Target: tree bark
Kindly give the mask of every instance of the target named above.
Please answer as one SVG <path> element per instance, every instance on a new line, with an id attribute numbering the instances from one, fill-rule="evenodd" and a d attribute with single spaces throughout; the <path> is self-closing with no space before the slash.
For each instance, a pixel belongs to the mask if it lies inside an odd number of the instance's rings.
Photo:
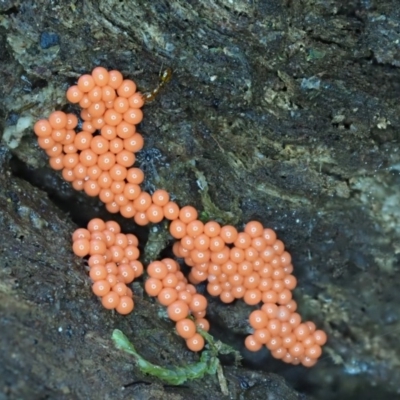
<path id="1" fill-rule="evenodd" d="M 228 306 L 210 298 L 209 312 L 214 336 L 244 352 L 243 368 L 235 367 L 230 359 L 222 360 L 232 399 L 274 398 L 295 399 L 307 395 L 321 399 L 398 398 L 399 364 L 399 295 L 397 273 L 400 266 L 400 194 L 399 175 L 400 109 L 398 100 L 400 85 L 400 17 L 396 0 L 346 1 L 234 1 L 222 0 L 145 2 L 109 0 L 64 2 L 7 0 L 0 3 L 0 123 L 3 133 L 0 151 L 0 225 L 3 229 L 0 264 L 0 386 L 4 398 L 185 399 L 224 399 L 216 376 L 207 376 L 178 387 L 167 387 L 151 377 L 142 375 L 132 359 L 114 348 L 110 339 L 113 328 L 122 329 L 143 356 L 156 364 L 181 366 L 198 360 L 173 333 L 172 324 L 159 316 L 160 307 L 143 294 L 141 282 L 134 283 L 136 307 L 133 314 L 125 318 L 104 310 L 92 295 L 83 262 L 71 254 L 71 232 L 95 216 L 111 218 L 98 201 L 76 192 L 47 166 L 47 156 L 38 148 L 31 126 L 56 108 L 78 113 L 78 108 L 67 104 L 64 93 L 77 77 L 99 65 L 121 71 L 125 77 L 134 79 L 143 92 L 157 86 L 159 72 L 170 66 L 174 76 L 153 102 L 145 106 L 141 131 L 146 143 L 136 162 L 145 172 L 144 190 L 167 189 L 181 205 L 191 204 L 210 218 L 239 227 L 253 218 L 276 230 L 292 255 L 299 285 L 294 294 L 301 314 L 326 330 L 330 338 L 321 361 L 313 368 L 289 367 L 265 353 L 248 354 L 243 349 L 243 337 L 250 331 L 246 320 L 250 309 L 239 302 Z M 120 218 L 124 231 L 139 235 L 143 251 L 150 232 Z"/>

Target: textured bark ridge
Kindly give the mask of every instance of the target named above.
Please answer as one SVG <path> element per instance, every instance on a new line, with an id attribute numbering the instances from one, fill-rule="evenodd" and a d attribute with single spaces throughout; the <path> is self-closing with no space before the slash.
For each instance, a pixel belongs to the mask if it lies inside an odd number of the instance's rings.
<path id="1" fill-rule="evenodd" d="M 240 227 L 253 218 L 275 229 L 293 256 L 299 286 L 294 293 L 302 315 L 317 322 L 330 335 L 323 359 L 311 370 L 286 365 L 271 358 L 267 351 L 254 354 L 244 352 L 242 342 L 249 328 L 246 319 L 251 310 L 240 302 L 227 306 L 211 299 L 208 313 L 217 338 L 243 352 L 242 368 L 226 357 L 221 359 L 231 399 L 296 399 L 314 397 L 320 399 L 398 398 L 399 364 L 399 305 L 398 277 L 400 244 L 400 112 L 398 98 L 400 91 L 400 18 L 397 1 L 280 1 L 87 1 L 5 1 L 0 3 L 0 126 L 2 134 L 0 149 L 0 225 L 2 229 L 0 249 L 0 355 L 0 398 L 224 399 L 218 378 L 208 375 L 179 387 L 169 387 L 141 373 L 130 357 L 112 347 L 111 334 L 116 327 L 126 333 L 142 356 L 155 364 L 181 366 L 199 360 L 174 333 L 170 323 L 160 315 L 160 307 L 143 294 L 140 282 L 135 283 L 136 309 L 128 318 L 105 311 L 91 294 L 83 262 L 72 255 L 70 237 L 73 230 L 95 216 L 110 219 L 99 202 L 75 191 L 47 166 L 46 156 L 36 145 L 32 124 L 55 109 L 77 112 L 77 108 L 66 104 L 65 90 L 78 76 L 98 65 L 117 69 L 136 81 L 142 91 L 156 86 L 159 72 L 168 66 L 174 70 L 173 79 L 152 104 L 147 105 L 140 129 L 146 143 L 136 162 L 146 173 L 145 189 L 164 188 L 182 205 L 192 204 L 211 218 Z M 170 244 L 163 225 L 154 231 L 123 221 L 123 230 L 138 235 L 149 259 Z"/>

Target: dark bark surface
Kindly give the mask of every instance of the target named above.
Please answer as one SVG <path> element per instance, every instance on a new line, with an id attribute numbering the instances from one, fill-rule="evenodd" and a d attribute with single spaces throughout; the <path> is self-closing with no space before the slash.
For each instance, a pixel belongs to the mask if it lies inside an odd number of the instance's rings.
<path id="1" fill-rule="evenodd" d="M 215 337 L 242 351 L 244 368 L 236 368 L 230 359 L 222 359 L 232 399 L 297 399 L 307 395 L 320 399 L 397 399 L 400 375 L 399 315 L 400 219 L 400 69 L 400 11 L 396 0 L 212 1 L 14 1 L 0 1 L 0 127 L 3 133 L 0 151 L 0 225 L 2 229 L 0 253 L 0 399 L 160 399 L 223 399 L 217 379 L 210 375 L 177 388 L 166 387 L 152 378 L 141 374 L 130 357 L 114 349 L 110 339 L 114 327 L 124 331 L 144 357 L 160 365 L 185 365 L 198 359 L 173 332 L 172 325 L 160 316 L 160 307 L 143 294 L 140 281 L 134 284 L 136 310 L 127 318 L 107 312 L 92 295 L 83 262 L 71 254 L 71 232 L 95 216 L 111 218 L 98 201 L 76 192 L 48 167 L 46 156 L 38 147 L 32 129 L 33 123 L 56 109 L 79 112 L 65 101 L 64 91 L 80 75 L 99 65 L 120 70 L 125 76 L 135 80 L 142 91 L 157 85 L 159 71 L 168 66 L 174 70 L 173 78 L 153 103 L 144 107 L 145 117 L 140 129 L 146 143 L 136 162 L 146 173 L 144 189 L 166 188 L 181 205 L 190 204 L 223 223 L 232 223 L 239 227 L 253 218 L 276 230 L 292 255 L 299 285 L 295 292 L 301 314 L 326 330 L 330 338 L 321 361 L 313 368 L 291 367 L 272 359 L 267 352 L 251 354 L 243 350 L 243 338 L 249 330 L 246 319 L 251 309 L 240 302 L 227 306 L 210 298 L 209 314 Z M 150 232 L 124 220 L 124 231 L 139 234 L 143 250 Z M 144 382 L 121 389 L 125 385 L 137 381 Z"/>

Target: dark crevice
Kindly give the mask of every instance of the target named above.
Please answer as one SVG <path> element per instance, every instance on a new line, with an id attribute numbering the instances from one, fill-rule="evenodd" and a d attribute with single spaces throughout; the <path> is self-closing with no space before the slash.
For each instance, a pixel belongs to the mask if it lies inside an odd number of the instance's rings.
<path id="1" fill-rule="evenodd" d="M 19 13 L 19 7 L 17 6 L 12 6 L 12 7 L 5 11 L 0 13 L 2 15 L 10 16 L 15 15 Z"/>
<path id="2" fill-rule="evenodd" d="M 47 167 L 35 169 L 27 165 L 15 156 L 12 156 L 10 160 L 10 166 L 12 174 L 16 177 L 25 180 L 33 186 L 47 193 L 48 197 L 55 206 L 69 215 L 71 220 L 80 227 L 86 226 L 90 219 L 97 217 L 106 220 L 113 220 L 119 223 L 124 233 L 134 233 L 139 239 L 141 254 L 143 251 L 143 247 L 148 239 L 148 228 L 136 225 L 131 219 L 126 219 L 119 214 L 113 214 L 109 213 L 97 197 L 94 198 L 86 196 L 83 192 L 76 192 L 69 183 L 64 181 L 59 173 L 55 172 Z"/>

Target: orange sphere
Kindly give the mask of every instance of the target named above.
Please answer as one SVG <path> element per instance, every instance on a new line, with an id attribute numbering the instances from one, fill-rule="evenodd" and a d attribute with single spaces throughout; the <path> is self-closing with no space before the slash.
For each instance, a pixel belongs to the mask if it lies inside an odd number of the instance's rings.
<path id="1" fill-rule="evenodd" d="M 61 144 L 56 143 L 51 147 L 45 150 L 46 154 L 50 157 L 55 157 L 59 156 L 62 152 L 63 148 Z"/>
<path id="2" fill-rule="evenodd" d="M 218 252 L 222 251 L 225 247 L 225 243 L 223 239 L 219 236 L 212 236 L 210 240 L 210 250 L 214 252 Z M 204 233 L 207 234 L 205 230 L 204 229 Z M 211 236 L 207 235 L 208 236 L 210 237 Z"/>
<path id="3" fill-rule="evenodd" d="M 191 237 L 195 237 L 194 244 L 195 249 L 202 251 L 208 250 L 210 241 L 210 239 L 207 235 L 203 234 L 197 235 L 194 236 L 193 233 L 197 231 L 197 232 L 201 232 L 203 227 L 203 224 L 199 221 L 195 220 L 197 221 L 193 221 L 187 225 L 186 231 L 187 235 L 191 236 Z"/>
<path id="4" fill-rule="evenodd" d="M 109 81 L 109 73 L 105 68 L 101 67 L 97 67 L 92 70 L 92 76 L 95 83 L 97 85 L 101 87 L 107 85 Z"/>
<path id="5" fill-rule="evenodd" d="M 157 296 L 158 301 L 164 306 L 168 306 L 175 302 L 178 298 L 178 292 L 173 288 L 163 288 L 159 293 Z"/>
<path id="6" fill-rule="evenodd" d="M 304 323 L 301 323 L 295 328 L 293 332 L 296 336 L 299 341 L 303 341 L 305 339 L 310 335 L 310 331 L 308 325 Z"/>
<path id="7" fill-rule="evenodd" d="M 106 153 L 109 149 L 109 141 L 101 136 L 96 136 L 94 137 L 93 137 L 90 143 L 90 147 L 95 154 L 100 155 Z"/>
<path id="8" fill-rule="evenodd" d="M 196 238 L 203 233 L 204 227 L 204 223 L 199 220 L 193 220 L 187 224 L 187 234 L 192 237 Z M 204 237 L 207 243 L 207 247 L 203 249 L 208 248 L 209 242 L 210 241 L 208 236 L 204 234 L 202 236 L 204 240 Z"/>
<path id="9" fill-rule="evenodd" d="M 122 73 L 116 70 L 111 70 L 113 71 L 109 71 L 109 78 L 108 85 L 114 89 L 118 89 L 122 83 L 123 82 L 123 78 Z"/>
<path id="10" fill-rule="evenodd" d="M 111 287 L 108 281 L 106 280 L 101 280 L 94 282 L 94 284 L 92 286 L 92 290 L 95 295 L 100 297 L 104 296 L 110 292 L 111 288 Z"/>
<path id="11" fill-rule="evenodd" d="M 261 291 L 258 289 L 249 289 L 245 291 L 244 299 L 245 303 L 249 305 L 255 305 L 259 303 L 261 301 L 262 297 Z"/>
<path id="12" fill-rule="evenodd" d="M 234 245 L 239 248 L 244 249 L 250 247 L 251 243 L 251 237 L 248 233 L 244 232 L 240 232 L 237 237 L 235 241 L 234 240 Z"/>
<path id="13" fill-rule="evenodd" d="M 62 129 L 66 127 L 67 121 L 67 117 L 65 113 L 61 111 L 56 111 L 52 113 L 51 113 L 49 117 L 49 122 L 52 128 L 55 129 Z"/>
<path id="14" fill-rule="evenodd" d="M 276 350 L 282 346 L 282 338 L 278 336 L 274 336 L 276 337 L 272 337 L 267 341 L 266 346 L 270 351 Z"/>
<path id="15" fill-rule="evenodd" d="M 116 160 L 119 165 L 129 168 L 130 167 L 134 164 L 135 160 L 135 155 L 132 153 L 126 150 L 120 150 L 116 155 Z"/>
<path id="16" fill-rule="evenodd" d="M 106 261 L 104 255 L 94 254 L 96 255 L 91 255 L 88 260 L 88 264 L 91 268 L 92 267 L 99 265 L 104 265 Z"/>
<path id="17" fill-rule="evenodd" d="M 283 255 L 285 247 L 284 246 L 283 242 L 280 240 L 276 240 L 274 244 L 272 246 L 274 250 L 275 254 L 279 255 L 279 256 Z"/>
<path id="18" fill-rule="evenodd" d="M 248 275 L 244 277 L 243 284 L 246 289 L 254 289 L 258 288 L 260 281 L 260 277 L 258 273 L 257 272 L 253 272 Z"/>
<path id="19" fill-rule="evenodd" d="M 195 333 L 191 338 L 186 340 L 186 344 L 188 348 L 192 351 L 197 352 L 203 349 L 204 347 L 204 340 L 202 336 L 198 333 Z"/>
<path id="20" fill-rule="evenodd" d="M 124 280 L 124 283 L 128 284 L 132 282 L 135 278 L 135 272 L 131 266 L 127 264 L 120 264 L 118 267 L 118 274 L 122 276 Z"/>
<path id="21" fill-rule="evenodd" d="M 265 228 L 263 232 L 263 237 L 266 241 L 266 244 L 269 245 L 273 245 L 275 242 L 277 237 L 275 231 L 269 228 Z"/>
<path id="22" fill-rule="evenodd" d="M 132 80 L 126 79 L 122 81 L 122 82 L 117 89 L 117 91 L 118 95 L 124 98 L 128 98 L 132 96 L 136 91 L 136 85 Z"/>
<path id="23" fill-rule="evenodd" d="M 148 295 L 153 297 L 158 295 L 162 289 L 163 287 L 161 280 L 154 278 L 150 278 L 146 280 L 145 285 L 145 290 Z"/>
<path id="24" fill-rule="evenodd" d="M 220 233 L 221 238 L 228 244 L 232 244 L 237 239 L 238 233 L 235 227 L 234 227 L 230 225 L 226 225 L 222 227 Z"/>
<path id="25" fill-rule="evenodd" d="M 104 120 L 106 124 L 112 126 L 116 127 L 122 120 L 123 116 L 119 113 L 117 112 L 113 109 L 108 109 L 104 114 Z"/>
<path id="26" fill-rule="evenodd" d="M 165 205 L 163 206 L 163 210 L 165 218 L 172 221 L 176 220 L 179 216 L 179 206 L 174 202 L 170 201 Z"/>
<path id="27" fill-rule="evenodd" d="M 321 330 L 316 330 L 313 334 L 314 339 L 316 344 L 320 345 L 321 346 L 325 344 L 327 340 L 327 336 L 325 332 Z"/>
<path id="28" fill-rule="evenodd" d="M 255 310 L 250 314 L 249 318 L 249 322 L 252 328 L 255 329 L 260 329 L 265 328 L 268 318 L 267 314 L 264 311 L 260 310 Z"/>
<path id="29" fill-rule="evenodd" d="M 106 250 L 106 245 L 103 241 L 99 240 L 90 240 L 89 244 L 90 244 L 89 254 L 92 255 L 97 254 L 104 255 Z"/>
<path id="30" fill-rule="evenodd" d="M 77 85 L 73 85 L 67 90 L 66 95 L 67 98 L 69 102 L 74 103 L 79 103 L 81 100 L 84 94 L 83 91 L 81 91 Z"/>
<path id="31" fill-rule="evenodd" d="M 108 274 L 118 275 L 118 270 L 117 266 L 115 262 L 109 262 L 105 264 L 105 268 L 106 268 Z"/>
<path id="32" fill-rule="evenodd" d="M 209 332 L 210 325 L 208 321 L 204 318 L 199 318 L 195 320 L 195 325 L 199 328 L 207 332 L 208 330 Z"/>
<path id="33" fill-rule="evenodd" d="M 257 250 L 258 251 L 262 251 L 266 246 L 266 242 L 264 238 L 262 237 L 255 237 L 257 238 L 253 238 L 252 241 L 251 246 Z"/>
<path id="34" fill-rule="evenodd" d="M 114 233 L 115 234 L 120 233 L 121 231 L 120 225 L 117 222 L 113 221 L 108 221 L 104 223 L 107 230 Z"/>
<path id="35" fill-rule="evenodd" d="M 149 221 L 145 212 L 141 212 L 137 211 L 134 216 L 134 220 L 136 224 L 140 226 L 144 226 L 148 225 L 150 221 Z"/>
<path id="36" fill-rule="evenodd" d="M 129 108 L 129 102 L 127 98 L 121 97 L 117 97 L 114 101 L 113 106 L 115 110 L 116 111 L 121 114 L 125 113 Z"/>
<path id="37" fill-rule="evenodd" d="M 260 328 L 262 329 L 255 329 L 253 335 L 254 340 L 259 343 L 265 345 L 270 340 L 271 336 L 269 330 L 265 328 Z"/>
<path id="38" fill-rule="evenodd" d="M 61 153 L 59 156 L 49 158 L 49 164 L 53 170 L 61 170 L 64 168 L 63 159 L 64 161 L 64 157 Z"/>
<path id="39" fill-rule="evenodd" d="M 87 95 L 89 100 L 93 103 L 94 103 L 98 102 L 102 100 L 102 91 L 100 87 L 99 86 L 95 86 Z M 88 114 L 89 115 L 90 115 L 89 111 Z M 86 118 L 81 117 L 84 119 Z M 91 116 L 93 116 L 92 114 Z"/>
<path id="40" fill-rule="evenodd" d="M 248 234 L 253 238 L 255 238 L 261 236 L 263 233 L 264 229 L 261 223 L 257 221 L 249 221 L 245 226 L 245 227 L 244 231 Z"/>
<path id="41" fill-rule="evenodd" d="M 138 246 L 128 244 L 125 248 L 124 253 L 125 257 L 130 261 L 134 261 L 138 259 L 140 254 L 139 249 L 136 247 Z"/>
<path id="42" fill-rule="evenodd" d="M 299 357 L 303 356 L 305 350 L 303 345 L 301 342 L 297 342 L 288 349 L 290 353 L 293 357 Z"/>
<path id="43" fill-rule="evenodd" d="M 162 221 L 164 217 L 163 211 L 162 207 L 158 206 L 159 205 L 152 204 L 145 212 L 147 217 L 150 222 L 154 223 L 158 223 Z"/>
<path id="44" fill-rule="evenodd" d="M 70 169 L 74 169 L 75 167 L 79 162 L 79 158 L 78 154 L 74 153 L 76 154 L 65 154 L 62 158 L 62 162 L 64 167 Z M 75 173 L 74 173 L 75 177 L 81 179 L 85 178 L 84 177 L 80 177 L 75 175 Z"/>
<path id="45" fill-rule="evenodd" d="M 97 163 L 98 157 L 93 151 L 89 149 L 82 150 L 79 156 L 80 163 L 87 167 L 89 167 L 94 165 Z"/>
<path id="46" fill-rule="evenodd" d="M 143 171 L 138 168 L 129 168 L 127 172 L 126 180 L 130 183 L 137 184 L 139 184 L 138 185 L 142 183 L 144 179 L 144 175 Z"/>
<path id="47" fill-rule="evenodd" d="M 246 337 L 245 342 L 245 346 L 247 350 L 254 352 L 258 351 L 262 348 L 262 344 L 257 341 L 254 337 L 253 335 L 250 335 Z"/>
<path id="48" fill-rule="evenodd" d="M 179 219 L 176 219 L 172 221 L 170 225 L 169 230 L 171 234 L 174 238 L 179 239 L 183 238 L 186 234 L 186 224 Z M 164 209 L 164 214 L 167 218 L 167 216 L 165 213 L 165 207 Z"/>
<path id="49" fill-rule="evenodd" d="M 118 164 L 116 164 L 112 166 L 109 171 L 110 177 L 115 181 L 122 181 L 126 178 L 127 174 L 127 168 Z"/>
<path id="50" fill-rule="evenodd" d="M 127 138 L 124 139 L 124 148 L 129 151 L 135 153 L 139 151 L 143 148 L 144 142 L 143 137 L 138 133 L 134 133 L 131 137 Z"/>
<path id="51" fill-rule="evenodd" d="M 301 321 L 301 316 L 297 313 L 293 312 L 290 317 L 288 322 L 289 322 L 293 329 L 300 325 Z"/>
<path id="52" fill-rule="evenodd" d="M 314 333 L 316 329 L 316 327 L 315 323 L 314 323 L 311 321 L 306 321 L 305 324 L 309 327 L 310 333 Z"/>
<path id="53" fill-rule="evenodd" d="M 152 201 L 155 205 L 163 207 L 164 206 L 169 202 L 169 195 L 167 191 L 165 190 L 159 189 L 155 191 L 152 196 Z"/>
<path id="54" fill-rule="evenodd" d="M 281 332 L 281 322 L 277 319 L 269 319 L 266 324 L 266 328 L 268 329 L 271 334 L 271 336 L 280 336 Z"/>
<path id="55" fill-rule="evenodd" d="M 144 104 L 144 102 L 143 97 L 141 93 L 138 92 L 129 97 L 129 106 L 132 108 L 141 108 Z"/>
<path id="56" fill-rule="evenodd" d="M 51 136 L 54 141 L 57 142 L 63 142 L 66 136 L 67 131 L 65 130 L 67 129 L 54 129 L 52 132 Z"/>
<path id="57" fill-rule="evenodd" d="M 114 138 L 116 139 L 112 139 L 109 144 L 110 151 L 115 154 L 117 154 L 121 151 L 123 150 L 123 141 L 119 138 Z"/>
<path id="58" fill-rule="evenodd" d="M 112 290 L 118 294 L 120 296 L 125 296 L 127 292 L 127 287 L 125 283 L 120 281 L 112 287 Z"/>
<path id="59" fill-rule="evenodd" d="M 101 129 L 101 136 L 107 140 L 110 141 L 116 138 L 117 136 L 117 134 L 116 127 L 105 124 Z"/>
<path id="60" fill-rule="evenodd" d="M 133 311 L 134 307 L 134 303 L 132 299 L 129 295 L 126 295 L 121 297 L 119 303 L 116 308 L 116 310 L 119 314 L 126 315 Z"/>
<path id="61" fill-rule="evenodd" d="M 223 303 L 228 304 L 234 301 L 236 297 L 237 298 L 240 298 L 233 295 L 235 294 L 238 295 L 238 289 L 242 287 L 239 286 L 234 288 L 233 287 L 232 291 L 225 291 L 227 290 L 222 291 L 220 295 L 220 299 Z"/>
<path id="62" fill-rule="evenodd" d="M 65 145 L 69 145 L 74 143 L 75 138 L 76 134 L 74 130 L 68 129 L 66 135 L 64 139 L 61 143 L 61 144 Z"/>
<path id="63" fill-rule="evenodd" d="M 310 358 L 312 359 L 316 359 L 320 357 L 322 353 L 321 345 L 320 347 L 318 344 L 315 344 L 305 349 L 305 356 Z"/>
<path id="64" fill-rule="evenodd" d="M 78 79 L 78 81 L 77 86 L 80 91 L 84 93 L 87 93 L 94 88 L 95 84 L 95 82 L 92 76 L 87 74 L 83 75 Z"/>
<path id="65" fill-rule="evenodd" d="M 170 319 L 176 322 L 182 319 L 186 318 L 189 313 L 189 307 L 185 302 L 181 300 L 177 300 L 168 306 L 167 311 L 168 315 Z"/>
<path id="66" fill-rule="evenodd" d="M 87 229 L 83 228 L 78 228 L 78 229 L 74 231 L 72 238 L 73 242 L 74 241 L 81 239 L 86 239 L 90 240 L 90 233 Z"/>
<path id="67" fill-rule="evenodd" d="M 74 143 L 75 147 L 79 150 L 84 150 L 90 148 L 90 145 L 93 138 L 91 134 L 87 132 L 83 131 L 81 132 L 80 132 L 75 136 Z"/>
<path id="68" fill-rule="evenodd" d="M 114 194 L 111 190 L 106 188 L 102 188 L 99 193 L 99 198 L 102 202 L 106 204 L 113 203 L 114 201 Z M 99 187 L 101 188 L 100 184 Z"/>
<path id="69" fill-rule="evenodd" d="M 128 139 L 133 136 L 136 130 L 136 129 L 135 125 L 129 124 L 128 122 L 122 121 L 117 126 L 117 134 L 120 138 L 124 139 Z"/>
<path id="70" fill-rule="evenodd" d="M 181 337 L 185 339 L 189 339 L 193 337 L 195 335 L 196 331 L 196 325 L 191 319 L 185 318 L 180 320 L 176 323 L 176 328 L 177 332 Z"/>
<path id="71" fill-rule="evenodd" d="M 118 305 L 120 301 L 120 297 L 116 292 L 112 291 L 110 291 L 110 292 L 103 296 L 102 299 L 102 304 L 104 308 L 109 309 L 115 309 Z"/>
<path id="72" fill-rule="evenodd" d="M 179 216 L 180 220 L 186 224 L 190 223 L 192 221 L 196 220 L 198 216 L 197 210 L 194 207 L 190 206 L 185 206 L 181 208 L 179 212 Z"/>
<path id="73" fill-rule="evenodd" d="M 141 192 L 139 196 L 134 200 L 133 204 L 135 209 L 141 212 L 145 212 L 150 206 L 152 202 L 151 200 L 151 196 L 146 192 Z"/>
<path id="74" fill-rule="evenodd" d="M 167 275 L 168 273 L 168 269 L 166 265 L 163 262 L 159 261 L 153 261 L 153 262 L 149 264 L 147 268 L 147 272 L 150 277 L 155 278 L 160 280 L 164 279 Z"/>
<path id="75" fill-rule="evenodd" d="M 178 299 L 183 301 L 187 304 L 189 305 L 192 298 L 192 294 L 187 291 L 183 289 L 184 290 L 179 290 L 180 286 L 179 283 L 176 287 L 176 288 L 178 292 Z"/>
<path id="76" fill-rule="evenodd" d="M 130 261 L 130 263 L 129 263 L 134 272 L 136 278 L 142 275 L 144 270 L 143 265 L 139 260 L 132 260 L 134 261 Z"/>
<path id="77" fill-rule="evenodd" d="M 116 97 L 116 93 L 114 89 L 111 86 L 107 85 L 102 87 L 101 88 L 101 100 L 105 102 L 106 106 L 106 108 L 108 108 L 110 107 L 107 107 L 107 103 L 112 102 Z"/>
<path id="78" fill-rule="evenodd" d="M 97 181 L 99 178 L 102 172 L 102 170 L 97 166 L 99 165 L 94 165 L 86 168 L 87 177 L 91 180 Z"/>
<path id="79" fill-rule="evenodd" d="M 87 94 L 84 94 L 82 98 L 79 103 L 80 107 L 84 109 L 87 109 L 92 103 L 89 99 Z M 87 120 L 90 121 L 91 119 L 91 117 L 88 112 L 87 114 L 88 118 Z M 82 112 L 81 114 L 83 114 Z"/>
<path id="80" fill-rule="evenodd" d="M 80 240 L 76 240 L 73 244 L 73 251 L 76 255 L 80 257 L 84 257 L 89 254 L 90 249 L 90 245 L 89 240 L 85 239 L 78 239 Z"/>
<path id="81" fill-rule="evenodd" d="M 91 197 L 94 197 L 99 195 L 101 189 L 97 182 L 93 180 L 86 180 L 88 181 L 84 181 L 83 188 L 86 194 Z"/>
<path id="82" fill-rule="evenodd" d="M 108 274 L 106 279 L 110 285 L 111 288 L 116 285 L 119 281 L 119 280 L 116 275 L 110 274 Z"/>
<path id="83" fill-rule="evenodd" d="M 127 123 L 135 125 L 139 124 L 142 121 L 143 117 L 143 113 L 141 110 L 141 109 L 134 108 L 130 108 L 123 114 L 123 118 Z"/>
<path id="84" fill-rule="evenodd" d="M 89 275 L 92 280 L 95 281 L 102 280 L 106 279 L 106 278 L 108 274 L 106 268 L 102 265 L 96 265 L 91 268 L 90 271 Z"/>

